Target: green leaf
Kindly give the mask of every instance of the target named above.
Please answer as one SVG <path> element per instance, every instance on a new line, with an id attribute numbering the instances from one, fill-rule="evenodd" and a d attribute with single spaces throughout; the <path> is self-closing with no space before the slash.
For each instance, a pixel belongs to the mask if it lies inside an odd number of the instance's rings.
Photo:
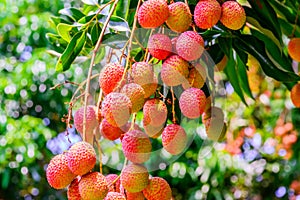
<path id="1" fill-rule="evenodd" d="M 102 43 L 103 45 L 107 45 L 115 49 L 122 49 L 125 45 L 129 39 L 125 34 L 117 33 L 108 33 L 104 35 Z"/>
<path id="2" fill-rule="evenodd" d="M 82 17 L 79 21 L 78 19 L 78 23 L 83 24 L 85 24 L 92 20 L 93 16 L 94 18 L 96 14 L 94 14 L 86 16 Z"/>
<path id="3" fill-rule="evenodd" d="M 117 5 L 113 14 L 113 15 L 121 17 L 125 19 L 127 19 L 127 18 L 129 11 L 130 4 L 130 0 L 119 0 L 118 4 Z"/>
<path id="4" fill-rule="evenodd" d="M 83 17 L 85 16 L 81 11 L 75 8 L 66 8 L 59 11 L 59 13 L 63 15 L 69 16 L 71 18 L 75 21 L 77 21 Z"/>
<path id="5" fill-rule="evenodd" d="M 110 20 L 108 24 L 108 28 L 112 29 L 113 30 L 123 32 L 129 31 L 132 29 L 130 29 L 128 24 L 126 20 L 120 17 L 116 16 L 111 16 Z M 106 21 L 107 15 L 99 15 L 99 17 L 98 18 L 100 23 L 104 23 Z"/>
<path id="6" fill-rule="evenodd" d="M 6 168 L 4 172 L 3 171 L 2 181 L 1 185 L 3 189 L 7 189 L 9 185 L 11 173 L 10 174 L 11 170 L 7 168 Z"/>
<path id="7" fill-rule="evenodd" d="M 58 33 L 62 38 L 63 39 L 68 42 L 70 42 L 71 39 L 73 34 L 78 31 L 76 27 L 72 25 L 61 23 L 57 25 L 57 31 Z"/>
<path id="8" fill-rule="evenodd" d="M 97 5 L 98 3 L 98 1 L 96 0 L 81 0 L 84 4 L 91 5 Z"/>
<path id="9" fill-rule="evenodd" d="M 51 16 L 50 19 L 52 23 L 53 23 L 55 27 L 60 23 L 71 24 L 71 23 L 61 17 L 53 16 Z"/>
<path id="10" fill-rule="evenodd" d="M 280 18 L 278 19 L 282 30 L 285 35 L 290 36 L 292 34 L 294 27 L 294 26 L 283 19 Z M 300 27 L 298 26 L 297 25 L 294 33 L 294 34 L 296 37 L 300 37 Z"/>
<path id="11" fill-rule="evenodd" d="M 56 66 L 56 71 L 65 71 L 69 69 L 72 63 L 79 54 L 81 51 L 85 43 L 86 35 L 86 33 L 82 31 L 78 32 L 78 34 L 77 32 L 71 40 L 67 47 L 60 58 L 59 59 Z"/>
<path id="12" fill-rule="evenodd" d="M 273 6 L 277 13 L 280 13 L 281 16 L 285 17 L 290 24 L 294 24 L 296 20 L 297 10 L 298 9 L 293 9 L 290 7 L 289 7 L 282 3 L 277 0 L 269 0 L 269 3 Z M 300 22 L 298 19 L 297 22 L 298 26 L 300 26 Z"/>
<path id="13" fill-rule="evenodd" d="M 91 36 L 92 44 L 95 45 L 96 45 L 96 44 L 101 33 L 101 29 L 102 30 L 99 23 L 97 21 L 93 26 L 91 30 Z"/>
<path id="14" fill-rule="evenodd" d="M 297 130 L 300 130 L 300 108 L 294 108 L 291 110 L 292 122 L 294 126 Z"/>

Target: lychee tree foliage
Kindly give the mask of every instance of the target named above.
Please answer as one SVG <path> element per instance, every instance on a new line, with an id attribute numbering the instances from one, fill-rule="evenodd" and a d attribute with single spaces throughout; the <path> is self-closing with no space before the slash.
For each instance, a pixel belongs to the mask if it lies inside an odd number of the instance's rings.
<path id="1" fill-rule="evenodd" d="M 181 123 L 189 123 L 185 118 L 193 119 L 198 118 L 204 113 L 202 120 L 207 130 L 207 138 L 216 140 L 220 138 L 210 136 L 212 124 L 219 122 L 225 127 L 223 117 L 213 115 L 214 97 L 216 63 L 224 62 L 224 73 L 227 79 L 242 102 L 247 106 L 248 99 L 255 99 L 248 80 L 249 60 L 250 56 L 256 59 L 265 75 L 282 83 L 290 90 L 300 78 L 293 68 L 292 61 L 287 52 L 287 37 L 300 37 L 298 14 L 299 1 L 291 1 L 283 3 L 277 1 L 217 1 L 182 1 L 181 5 L 187 7 L 186 12 L 195 15 L 177 23 L 183 26 L 178 28 L 172 20 L 166 20 L 172 9 L 168 9 L 168 13 L 162 11 L 167 4 L 171 6 L 176 2 L 159 0 L 137 1 L 122 0 L 100 1 L 83 0 L 82 8 L 65 8 L 59 17 L 51 17 L 58 33 L 49 33 L 48 37 L 55 49 L 51 53 L 58 56 L 56 71 L 68 71 L 75 60 L 89 62 L 89 67 L 86 80 L 79 84 L 69 104 L 69 111 L 64 120 L 69 129 L 72 125 L 72 109 L 82 107 L 78 118 L 74 117 L 75 127 L 84 140 L 94 145 L 98 151 L 101 172 L 88 172 L 96 163 L 80 167 L 90 169 L 81 174 L 74 171 L 69 166 L 81 161 L 69 161 L 70 152 L 66 152 L 67 165 L 71 169 L 70 176 L 76 183 L 76 176 L 81 176 L 78 185 L 80 195 L 90 199 L 91 192 L 89 185 L 96 181 L 93 187 L 99 198 L 105 198 L 110 186 L 102 177 L 102 153 L 105 154 L 105 149 L 101 147 L 99 140 L 102 136 L 107 139 L 111 136 L 110 129 L 120 133 L 123 153 L 126 157 L 123 170 L 112 183 L 116 183 L 120 177 L 122 187 L 122 192 L 128 197 L 132 192 L 142 192 L 147 199 L 156 194 L 147 194 L 152 182 L 161 183 L 158 177 L 148 179 L 149 173 L 141 164 L 150 159 L 151 143 L 163 148 L 172 155 L 182 154 L 187 142 L 187 130 L 196 128 L 201 122 L 181 128 Z M 196 76 L 196 70 L 203 78 L 195 60 L 199 61 L 204 69 L 205 79 L 199 88 L 195 88 Z M 58 189 L 66 187 L 66 183 L 57 187 L 50 182 L 57 180 L 55 169 L 52 175 L 49 171 L 48 180 L 51 186 Z M 90 85 L 95 78 L 99 80 L 99 89 L 92 95 Z M 212 198 L 222 195 L 212 191 L 207 197 Z M 151 47 L 152 41 L 159 41 L 158 47 Z M 226 128 L 222 128 L 213 132 L 220 135 Z M 195 138 L 194 145 L 203 141 Z M 169 190 L 168 186 L 162 186 L 161 190 Z M 152 105 L 146 106 L 150 101 L 156 101 Z M 89 130 L 91 124 L 97 128 Z M 125 84 L 134 84 L 127 87 L 123 89 Z M 185 80 L 189 80 L 188 85 L 183 84 Z M 135 128 L 135 123 L 143 126 Z M 163 35 L 156 34 L 169 35 L 165 40 Z M 133 163 L 127 165 L 127 159 Z M 153 176 L 162 172 L 153 172 Z M 90 112 L 95 112 L 92 119 Z M 108 132 L 103 134 L 105 127 Z M 116 126 L 122 130 L 115 130 Z M 172 42 L 175 47 L 172 51 Z M 91 109 L 89 104 L 94 104 Z M 58 161 L 65 164 L 66 161 Z M 181 96 L 176 97 L 179 92 Z"/>

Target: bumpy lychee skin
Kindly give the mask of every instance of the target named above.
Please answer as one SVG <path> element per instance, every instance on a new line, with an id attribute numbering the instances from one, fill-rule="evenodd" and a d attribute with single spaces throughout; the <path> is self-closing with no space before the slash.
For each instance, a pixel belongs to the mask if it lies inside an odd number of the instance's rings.
<path id="1" fill-rule="evenodd" d="M 195 119 L 201 116 L 204 111 L 206 104 L 206 98 L 205 94 L 201 89 L 195 88 L 189 88 L 182 93 L 180 97 L 179 102 L 180 109 L 183 115 L 191 119 Z"/>
<path id="2" fill-rule="evenodd" d="M 109 174 L 105 176 L 106 178 L 107 183 L 109 187 L 109 192 L 120 192 L 120 179 L 119 179 L 117 174 Z M 114 183 L 114 184 L 111 183 L 115 182 Z"/>
<path id="3" fill-rule="evenodd" d="M 77 178 L 75 178 L 71 183 L 68 188 L 67 194 L 68 200 L 82 200 L 82 199 L 79 192 L 79 177 Z"/>
<path id="4" fill-rule="evenodd" d="M 154 57 L 160 60 L 163 60 L 167 58 L 172 52 L 172 44 L 171 40 L 167 35 L 161 34 L 153 34 L 149 39 L 147 48 L 148 48 L 150 54 Z"/>
<path id="5" fill-rule="evenodd" d="M 147 0 L 149 1 L 145 1 L 140 7 L 138 11 L 138 21 L 140 25 L 144 28 L 155 28 L 161 26 L 167 19 L 169 15 L 169 9 L 167 4 L 165 0 Z"/>
<path id="6" fill-rule="evenodd" d="M 83 200 L 99 200 L 99 199 L 103 200 L 106 196 L 108 192 L 108 186 L 106 181 L 105 176 L 98 172 L 92 172 L 82 176 L 82 177 L 79 183 L 79 191 L 81 196 Z"/>
<path id="7" fill-rule="evenodd" d="M 186 82 L 182 84 L 183 88 L 186 89 L 190 88 L 191 87 L 198 88 L 202 88 L 204 86 L 206 78 L 206 70 L 203 66 L 199 65 L 198 65 L 191 69 L 190 69 L 188 77 Z"/>
<path id="8" fill-rule="evenodd" d="M 81 176 L 87 173 L 93 169 L 96 163 L 96 153 L 93 147 L 93 146 L 86 142 L 78 142 L 73 145 L 72 145 L 67 154 L 68 166 L 73 173 Z"/>
<path id="9" fill-rule="evenodd" d="M 145 200 L 145 197 L 143 193 L 141 192 L 132 193 L 130 192 L 126 192 L 126 194 L 127 200 Z"/>
<path id="10" fill-rule="evenodd" d="M 100 132 L 104 137 L 105 138 L 109 140 L 113 141 L 119 138 L 120 138 L 121 135 L 125 133 L 124 132 L 121 127 L 116 127 L 112 125 L 105 119 L 103 119 L 100 125 Z"/>
<path id="11" fill-rule="evenodd" d="M 102 69 L 99 78 L 99 83 L 102 90 L 105 95 L 106 95 L 114 91 L 118 85 L 122 78 L 124 71 L 124 67 L 121 65 L 117 63 L 109 63 Z M 121 82 L 120 84 L 122 84 Z"/>
<path id="12" fill-rule="evenodd" d="M 219 20 L 221 16 L 221 7 L 219 3 L 215 0 L 210 0 L 208 1 L 199 1 L 196 6 L 194 12 L 194 19 L 195 23 L 199 28 L 204 29 L 208 29 L 213 27 Z"/>
<path id="13" fill-rule="evenodd" d="M 145 93 L 143 87 L 138 84 L 134 83 L 130 83 L 125 85 L 124 85 L 122 89 L 121 88 L 121 93 L 122 93 L 129 97 L 131 101 L 132 105 L 132 111 L 133 113 L 137 112 L 143 107 L 145 99 L 144 100 Z"/>
<path id="14" fill-rule="evenodd" d="M 130 117 L 131 112 L 132 104 L 129 98 L 125 94 L 114 92 L 112 92 L 105 97 L 102 103 L 102 116 L 112 125 L 116 127 L 120 127 L 126 124 Z"/>
<path id="15" fill-rule="evenodd" d="M 123 194 L 116 192 L 108 192 L 108 193 L 104 200 L 126 200 L 125 196 Z"/>
<path id="16" fill-rule="evenodd" d="M 300 108 L 300 83 L 296 83 L 298 84 L 294 85 L 291 91 L 290 96 L 292 101 L 295 106 L 295 107 Z"/>
<path id="17" fill-rule="evenodd" d="M 300 62 L 300 38 L 293 38 L 289 41 L 288 46 L 288 52 L 291 58 L 296 61 L 299 62 Z"/>
<path id="18" fill-rule="evenodd" d="M 150 179 L 150 183 L 149 184 L 143 191 L 143 193 L 147 200 L 170 200 L 172 196 L 172 191 L 169 185 L 165 179 L 158 177 L 154 177 Z"/>
<path id="19" fill-rule="evenodd" d="M 181 2 L 177 2 L 169 5 L 169 12 L 170 14 L 167 20 L 166 19 L 166 23 L 171 30 L 175 32 L 183 32 L 189 29 L 189 28 L 192 23 L 192 16 L 190 12 L 189 8 L 185 3 Z"/>
<path id="20" fill-rule="evenodd" d="M 246 21 L 246 14 L 244 9 L 238 2 L 234 1 L 227 1 L 222 4 L 222 12 L 220 20 L 223 25 L 228 28 L 234 30 L 238 30 L 242 28 Z"/>
<path id="21" fill-rule="evenodd" d="M 122 186 L 129 192 L 133 193 L 137 192 L 141 192 L 144 188 L 146 188 L 149 183 L 149 174 L 147 170 L 144 166 L 136 164 L 129 164 L 122 170 L 120 179 L 121 181 Z"/>
<path id="22" fill-rule="evenodd" d="M 193 31 L 185 31 L 187 32 L 183 32 L 178 38 L 176 44 L 176 48 L 177 54 L 187 61 L 192 61 L 197 59 L 200 58 L 203 52 L 204 48 L 204 41 L 202 37 L 197 33 Z"/>
<path id="23" fill-rule="evenodd" d="M 144 113 L 143 124 L 146 125 L 150 125 L 158 127 L 164 124 L 167 118 L 167 109 L 166 104 L 162 101 L 156 98 L 154 99 L 147 100 L 143 107 L 143 115 Z"/>
<path id="24" fill-rule="evenodd" d="M 169 86 L 176 86 L 182 84 L 186 79 L 188 75 L 189 71 L 188 72 L 189 63 L 179 56 L 177 55 L 172 55 L 163 62 L 161 73 L 161 78 L 164 83 Z"/>
<path id="25" fill-rule="evenodd" d="M 164 130 L 162 133 L 162 142 L 164 149 L 170 153 L 170 154 L 175 155 L 182 153 L 187 143 L 187 135 L 185 131 L 180 125 L 174 124 L 170 124 L 164 128 Z"/>
<path id="26" fill-rule="evenodd" d="M 139 130 L 131 130 L 127 132 L 126 133 L 122 140 L 122 146 L 123 152 L 126 158 L 132 162 L 135 163 L 143 163 L 147 161 L 150 157 L 150 155 L 152 148 L 151 142 L 149 138 L 146 134 Z"/>
<path id="27" fill-rule="evenodd" d="M 69 170 L 67 158 L 65 154 L 60 154 L 55 156 L 51 159 L 51 160 L 46 170 L 46 174 L 47 180 L 50 186 L 56 189 L 62 189 L 68 186 L 76 176 L 75 173 L 74 175 L 70 169 Z"/>

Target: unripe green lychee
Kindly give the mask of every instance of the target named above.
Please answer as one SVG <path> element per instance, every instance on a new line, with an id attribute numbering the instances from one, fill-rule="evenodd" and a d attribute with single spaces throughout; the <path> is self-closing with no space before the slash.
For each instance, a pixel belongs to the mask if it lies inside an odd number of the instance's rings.
<path id="1" fill-rule="evenodd" d="M 79 177 L 78 177 L 74 179 L 71 183 L 68 188 L 67 194 L 68 200 L 82 200 L 81 195 L 80 197 L 79 186 Z"/>
<path id="2" fill-rule="evenodd" d="M 79 191 L 81 196 L 83 200 L 103 200 L 106 196 L 108 192 L 108 186 L 105 177 L 101 173 L 97 172 L 91 172 L 82 176 L 80 181 L 79 182 Z"/>
<path id="3" fill-rule="evenodd" d="M 196 66 L 191 69 L 190 69 L 188 77 L 186 82 L 182 84 L 183 88 L 186 89 L 191 88 L 189 87 L 199 88 L 199 89 L 203 87 L 205 83 L 206 79 L 206 70 L 203 66 L 199 65 L 196 65 Z"/>
<path id="4" fill-rule="evenodd" d="M 143 3 L 138 10 L 138 21 L 140 25 L 144 28 L 155 28 L 160 26 L 165 22 L 169 15 L 169 9 L 167 4 L 165 0 L 148 0 Z"/>
<path id="5" fill-rule="evenodd" d="M 183 32 L 189 29 L 189 28 L 192 23 L 192 15 L 191 15 L 189 7 L 184 3 L 182 2 L 176 2 L 169 5 L 169 12 L 170 14 L 167 20 L 166 19 L 166 23 L 171 30 L 177 32 Z"/>
<path id="6" fill-rule="evenodd" d="M 162 101 L 156 98 L 154 99 L 150 99 L 146 101 L 143 107 L 143 116 L 144 114 L 143 123 L 145 125 L 150 125 L 158 127 L 164 124 L 167 118 L 167 109 L 166 104 Z"/>
<path id="7" fill-rule="evenodd" d="M 117 139 L 120 138 L 121 135 L 125 133 L 124 132 L 121 127 L 116 127 L 112 125 L 104 118 L 101 123 L 100 126 L 100 132 L 104 137 L 105 138 L 112 141 Z"/>
<path id="8" fill-rule="evenodd" d="M 288 53 L 292 59 L 298 62 L 300 62 L 300 38 L 291 38 L 288 44 Z"/>
<path id="9" fill-rule="evenodd" d="M 204 29 L 208 29 L 213 27 L 219 20 L 221 16 L 221 7 L 219 3 L 215 0 L 210 0 L 208 1 L 199 1 L 196 6 L 194 12 L 194 19 L 195 23 L 199 28 Z"/>
<path id="10" fill-rule="evenodd" d="M 184 59 L 177 55 L 172 55 L 163 62 L 161 73 L 161 78 L 164 83 L 169 86 L 176 86 L 181 84 L 185 81 L 187 77 L 189 72 L 188 67 L 189 69 L 189 63 L 184 60 Z"/>
<path id="11" fill-rule="evenodd" d="M 180 109 L 183 115 L 191 119 L 195 119 L 201 116 L 204 111 L 206 104 L 206 98 L 205 94 L 201 89 L 195 88 L 189 88 L 182 93 L 180 97 L 179 102 Z"/>
<path id="12" fill-rule="evenodd" d="M 108 193 L 104 200 L 126 200 L 125 196 L 123 194 L 116 192 L 108 192 Z"/>
<path id="13" fill-rule="evenodd" d="M 99 78 L 99 83 L 100 87 L 105 95 L 106 95 L 114 91 L 118 85 L 118 84 L 122 85 L 124 83 L 119 83 L 122 79 L 122 77 L 124 73 L 124 67 L 118 63 L 109 63 L 101 70 Z"/>
<path id="14" fill-rule="evenodd" d="M 223 25 L 228 28 L 233 30 L 237 30 L 242 28 L 246 21 L 246 14 L 244 9 L 238 2 L 234 1 L 227 1 L 222 4 L 222 12 L 220 20 Z"/>
<path id="15" fill-rule="evenodd" d="M 178 38 L 176 44 L 176 50 L 178 55 L 184 59 L 188 61 L 196 60 L 196 59 L 200 58 L 204 50 L 204 41 L 202 37 L 197 32 L 191 31 L 185 31 L 187 32 L 183 32 Z"/>
<path id="16" fill-rule="evenodd" d="M 134 83 L 130 83 L 125 85 L 124 85 L 122 89 L 121 88 L 121 93 L 122 93 L 129 97 L 131 101 L 132 105 L 132 111 L 133 113 L 137 112 L 143 107 L 144 103 L 144 97 L 145 93 L 143 87 L 138 84 Z"/>
<path id="17" fill-rule="evenodd" d="M 144 194 L 141 192 L 132 193 L 130 192 L 126 192 L 126 194 L 127 200 L 145 200 Z"/>
<path id="18" fill-rule="evenodd" d="M 116 174 L 109 174 L 105 176 L 106 178 L 107 183 L 109 187 L 109 192 L 120 192 L 120 180 L 118 175 Z M 112 184 L 113 183 L 115 184 Z"/>
<path id="19" fill-rule="evenodd" d="M 187 135 L 185 131 L 180 125 L 174 124 L 170 124 L 165 127 L 162 133 L 162 142 L 164 149 L 173 155 L 177 155 L 183 152 L 184 148 L 186 147 L 187 141 Z"/>
<path id="20" fill-rule="evenodd" d="M 115 92 L 111 92 L 113 93 L 110 93 L 106 96 L 105 97 L 102 103 L 102 116 L 112 125 L 116 127 L 120 127 L 126 124 L 130 117 L 131 112 L 132 104 L 129 98 L 124 94 Z"/>
<path id="21" fill-rule="evenodd" d="M 122 140 L 122 149 L 124 154 L 127 159 L 134 163 L 143 163 L 147 161 L 150 157 L 150 155 L 152 148 L 151 142 L 149 138 L 146 134 L 139 130 L 131 130 L 127 132 L 126 132 Z"/>
<path id="22" fill-rule="evenodd" d="M 150 183 L 149 184 L 143 191 L 143 193 L 147 200 L 170 200 L 172 196 L 172 191 L 168 183 L 165 179 L 158 177 L 154 177 L 150 179 Z"/>
<path id="23" fill-rule="evenodd" d="M 120 179 L 121 181 L 122 186 L 129 192 L 135 193 L 136 192 L 140 192 L 145 188 L 146 188 L 149 183 L 149 174 L 146 167 L 136 164 L 129 164 L 122 170 Z"/>
<path id="24" fill-rule="evenodd" d="M 87 173 L 93 169 L 96 163 L 96 153 L 92 145 L 86 142 L 78 142 L 71 146 L 71 147 L 67 153 L 68 166 L 73 173 L 81 176 Z"/>
<path id="25" fill-rule="evenodd" d="M 76 176 L 75 173 L 74 175 L 70 169 L 69 170 L 67 158 L 65 154 L 60 154 L 55 156 L 50 160 L 50 162 L 46 170 L 46 174 L 47 180 L 50 186 L 56 189 L 62 189 L 68 186 Z"/>
<path id="26" fill-rule="evenodd" d="M 148 48 L 150 54 L 155 58 L 162 60 L 166 59 L 172 52 L 172 44 L 171 40 L 167 35 L 163 34 L 153 34 L 149 39 L 147 48 Z"/>

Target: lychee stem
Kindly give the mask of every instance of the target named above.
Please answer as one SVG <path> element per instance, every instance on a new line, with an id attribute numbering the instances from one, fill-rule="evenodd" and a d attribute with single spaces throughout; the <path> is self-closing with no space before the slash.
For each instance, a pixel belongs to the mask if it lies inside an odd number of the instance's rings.
<path id="1" fill-rule="evenodd" d="M 299 15 L 300 11 L 299 13 L 300 9 L 300 5 L 299 5 L 296 16 L 294 25 L 291 36 L 290 37 L 290 38 L 294 37 L 297 25 L 297 23 Z"/>
<path id="2" fill-rule="evenodd" d="M 133 113 L 132 118 L 131 125 L 129 130 L 133 130 L 134 128 L 134 126 L 136 118 L 136 113 Z"/>
<path id="3" fill-rule="evenodd" d="M 170 91 L 172 95 L 172 113 L 173 117 L 172 120 L 173 124 L 176 124 L 177 123 L 176 119 L 175 106 L 175 98 L 173 90 L 173 86 L 172 88 L 171 86 Z"/>
<path id="4" fill-rule="evenodd" d="M 103 170 L 102 159 L 102 152 L 100 144 L 100 141 L 95 142 L 97 143 L 97 147 L 99 156 L 99 163 L 100 173 L 103 174 Z M 94 137 L 95 139 L 95 136 Z"/>
<path id="5" fill-rule="evenodd" d="M 100 108 L 102 101 L 103 92 L 101 88 L 99 94 L 98 98 L 97 107 L 96 116 L 99 123 L 102 121 L 100 113 Z"/>

